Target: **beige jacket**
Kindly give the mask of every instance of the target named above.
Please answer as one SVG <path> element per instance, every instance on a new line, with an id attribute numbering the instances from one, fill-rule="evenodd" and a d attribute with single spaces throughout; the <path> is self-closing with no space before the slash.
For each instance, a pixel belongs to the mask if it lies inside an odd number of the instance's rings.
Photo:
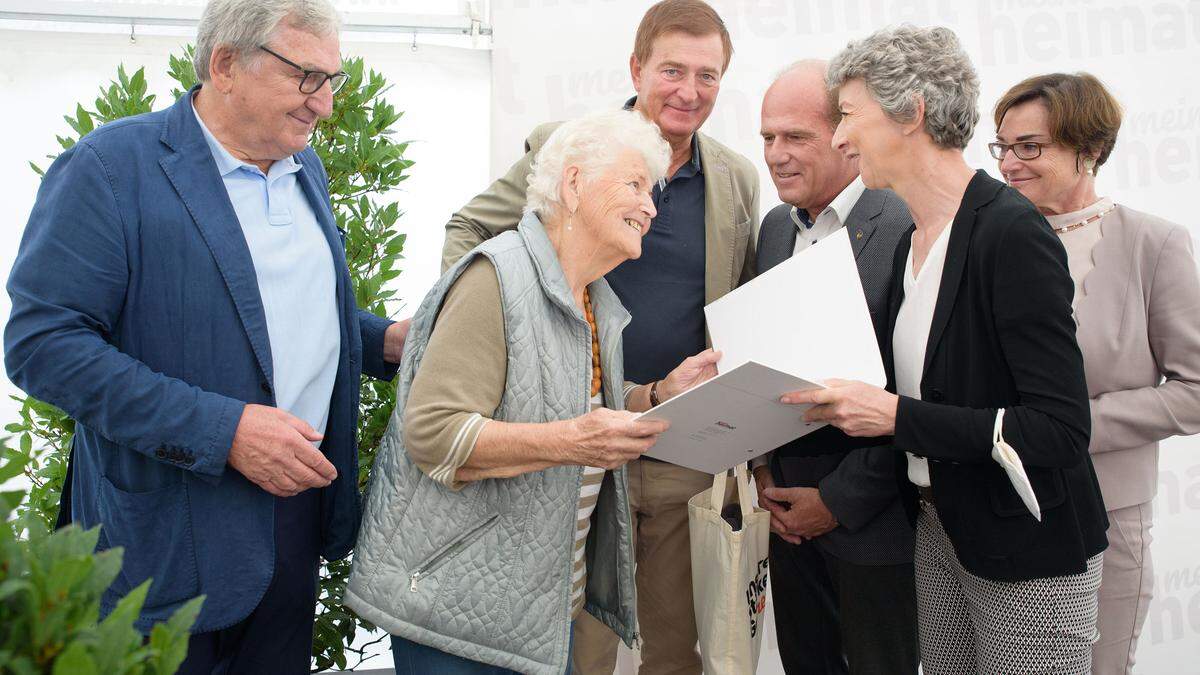
<path id="1" fill-rule="evenodd" d="M 706 273 L 706 304 L 714 301 L 753 276 L 755 242 L 751 235 L 758 216 L 759 200 L 758 173 L 747 159 L 705 135 L 699 133 L 698 144 L 705 189 Z M 533 158 L 560 122 L 540 124 L 525 142 L 526 154 L 503 176 L 451 217 L 447 224 L 442 263 L 443 272 L 482 241 L 517 226 L 526 203 L 527 181 Z"/>
<path id="2" fill-rule="evenodd" d="M 1102 237 L 1092 250 L 1094 267 L 1084 279 L 1084 292 L 1076 304 L 1077 338 L 1084 357 L 1091 407 L 1092 429 L 1090 451 L 1108 511 L 1151 501 L 1157 490 L 1158 442 L 1167 437 L 1200 433 L 1200 281 L 1189 234 L 1183 227 L 1120 205 L 1100 222 Z"/>

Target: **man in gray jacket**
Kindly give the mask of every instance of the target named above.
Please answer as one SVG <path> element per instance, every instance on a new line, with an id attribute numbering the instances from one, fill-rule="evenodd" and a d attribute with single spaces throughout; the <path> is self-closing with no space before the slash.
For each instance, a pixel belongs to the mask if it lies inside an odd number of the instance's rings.
<path id="1" fill-rule="evenodd" d="M 770 575 L 781 660 L 788 675 L 847 673 L 916 674 L 918 659 L 913 559 L 914 535 L 897 497 L 892 452 L 869 447 L 879 441 L 852 439 L 830 425 L 753 462 L 760 505 L 771 511 Z M 766 215 L 759 234 L 756 266 L 760 274 L 827 236 L 849 236 L 878 339 L 884 334 L 894 247 L 913 222 L 904 203 L 891 191 L 864 189 L 855 159 L 846 159 L 830 145 L 840 115 L 826 93 L 823 61 L 802 61 L 785 70 L 766 92 L 761 110 L 765 160 L 783 203 Z M 798 448 L 821 448 L 826 454 L 808 457 L 791 455 Z M 797 289 L 797 302 L 821 289 Z M 797 348 L 803 349 L 803 336 L 798 336 Z"/>

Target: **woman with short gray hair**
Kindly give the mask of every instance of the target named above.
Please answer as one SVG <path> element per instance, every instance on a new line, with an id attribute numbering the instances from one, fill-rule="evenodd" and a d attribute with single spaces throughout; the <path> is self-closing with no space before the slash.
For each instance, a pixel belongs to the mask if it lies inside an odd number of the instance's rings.
<path id="1" fill-rule="evenodd" d="M 537 155 L 529 180 L 528 203 L 519 227 L 480 245 L 449 270 L 426 297 L 414 317 L 400 370 L 395 413 L 376 460 L 345 604 L 391 634 L 397 674 L 519 672 L 552 675 L 569 671 L 573 620 L 586 610 L 630 644 L 636 635 L 632 533 L 624 465 L 648 450 L 667 425 L 624 410 L 621 334 L 630 317 L 602 276 L 623 261 L 640 256 L 642 240 L 656 213 L 650 192 L 667 171 L 669 152 L 656 127 L 635 112 L 617 111 L 590 116 L 560 125 Z M 663 401 L 715 374 L 716 352 L 709 350 L 686 360 L 655 387 Z"/>
<path id="2" fill-rule="evenodd" d="M 886 390 L 859 382 L 834 381 L 829 389 L 788 394 L 784 402 L 815 405 L 807 419 L 831 423 L 856 437 L 893 436 L 902 499 L 916 525 L 916 582 L 922 668 L 926 674 L 1089 672 L 1107 520 L 1087 448 L 1090 418 L 1083 366 L 1071 311 L 1072 285 L 1063 248 L 1040 213 L 1015 190 L 968 166 L 962 154 L 977 121 L 978 77 L 954 34 L 948 29 L 901 26 L 849 44 L 829 65 L 828 82 L 842 115 L 832 143 L 847 156 L 857 158 L 866 187 L 892 189 L 907 202 L 916 226 L 896 249 L 889 321 L 891 338 L 885 342 Z"/>

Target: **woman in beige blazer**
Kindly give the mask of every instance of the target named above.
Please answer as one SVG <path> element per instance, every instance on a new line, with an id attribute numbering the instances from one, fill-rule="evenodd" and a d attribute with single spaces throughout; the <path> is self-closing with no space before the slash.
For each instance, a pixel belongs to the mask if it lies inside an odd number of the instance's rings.
<path id="1" fill-rule="evenodd" d="M 1085 73 L 1037 75 L 1016 85 L 999 100 L 994 111 L 998 140 L 988 145 L 1006 181 L 1036 205 L 1062 239 L 1075 287 L 1074 307 L 1078 342 L 1084 356 L 1092 423 L 1090 450 L 1110 520 L 1099 602 L 1098 640 L 1093 648 L 1093 674 L 1132 673 L 1137 640 L 1150 603 L 1153 581 L 1150 553 L 1151 503 L 1157 487 L 1158 442 L 1171 436 L 1200 433 L 1200 282 L 1187 229 L 1097 196 L 1094 176 L 1113 148 L 1121 120 L 1121 108 L 1098 79 Z"/>

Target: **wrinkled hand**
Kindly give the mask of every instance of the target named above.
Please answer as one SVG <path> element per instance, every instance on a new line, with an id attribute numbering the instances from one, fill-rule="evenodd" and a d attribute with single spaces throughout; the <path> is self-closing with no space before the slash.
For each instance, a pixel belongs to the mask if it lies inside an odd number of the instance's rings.
<path id="1" fill-rule="evenodd" d="M 800 543 L 792 540 L 796 537 L 788 532 L 779 516 L 787 510 L 787 505 L 773 500 L 766 496 L 765 492 L 766 488 L 774 488 L 775 484 L 769 466 L 760 466 L 754 468 L 753 472 L 757 494 L 758 505 L 770 512 L 770 531 L 792 543 Z"/>
<path id="2" fill-rule="evenodd" d="M 404 345 L 411 326 L 412 317 L 393 323 L 385 330 L 383 347 L 384 361 L 393 364 L 400 364 L 403 354 Z"/>
<path id="3" fill-rule="evenodd" d="M 790 543 L 798 544 L 805 540 L 820 536 L 834 529 L 838 524 L 836 519 L 821 500 L 818 489 L 804 487 L 788 488 L 770 487 L 763 490 L 764 496 L 768 499 L 783 506 L 784 510 L 777 516 L 784 531 L 778 535 Z"/>
<path id="4" fill-rule="evenodd" d="M 605 408 L 600 408 L 568 421 L 566 463 L 609 469 L 615 469 L 640 456 L 653 446 L 658 436 L 669 428 L 669 423 L 663 420 L 635 420 L 636 414 L 626 411 L 616 411 Z"/>
<path id="5" fill-rule="evenodd" d="M 682 363 L 669 373 L 659 386 L 660 400 L 666 401 L 716 376 L 718 371 L 716 365 L 723 353 L 710 348 L 686 359 Z"/>
<path id="6" fill-rule="evenodd" d="M 226 463 L 272 495 L 283 497 L 293 496 L 307 489 L 328 486 L 337 476 L 337 470 L 310 441 L 320 441 L 323 437 L 304 421 L 278 408 L 247 403 L 240 419 Z"/>
<path id="7" fill-rule="evenodd" d="M 807 422 L 828 422 L 852 437 L 872 437 L 893 435 L 899 397 L 881 388 L 858 381 L 831 379 L 825 382 L 827 389 L 818 389 L 790 392 L 781 397 L 781 402 L 787 404 L 815 404 L 803 415 Z"/>

